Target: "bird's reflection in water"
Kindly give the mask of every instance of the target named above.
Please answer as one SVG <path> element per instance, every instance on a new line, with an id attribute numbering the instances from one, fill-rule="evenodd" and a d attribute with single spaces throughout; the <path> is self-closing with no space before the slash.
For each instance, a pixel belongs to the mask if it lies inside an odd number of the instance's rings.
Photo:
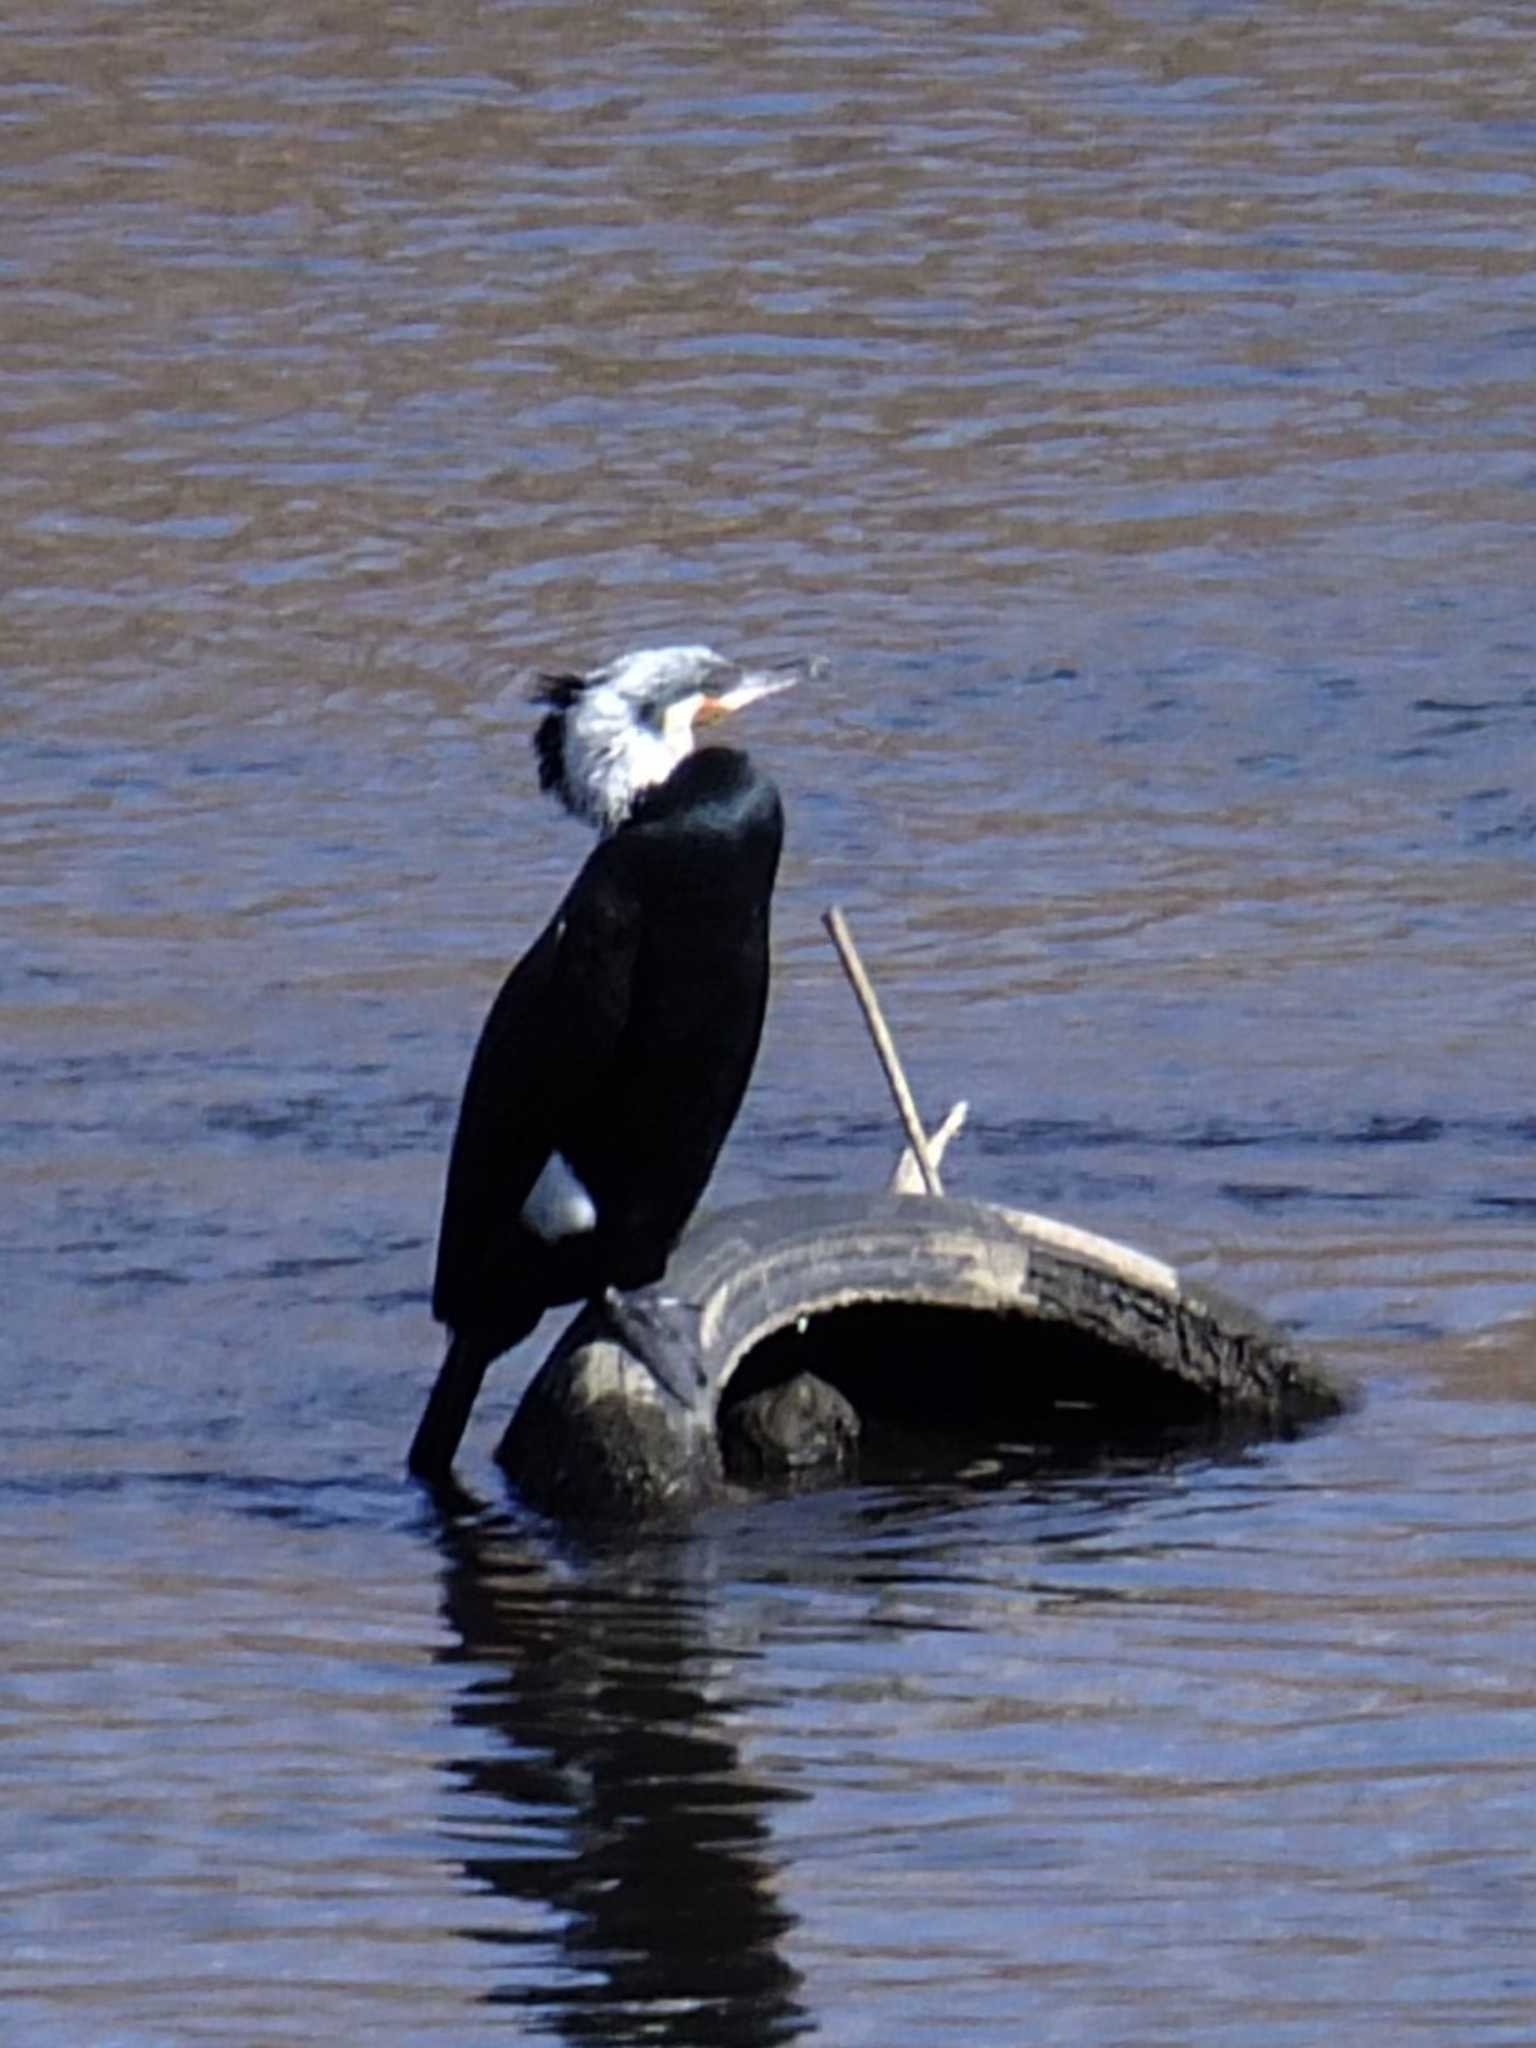
<path id="1" fill-rule="evenodd" d="M 445 1654 L 477 1666 L 453 1712 L 459 1725 L 482 1733 L 456 1771 L 464 1791 L 497 1801 L 505 1816 L 477 1823 L 485 1844 L 463 1858 L 468 1878 L 533 1911 L 513 1916 L 523 1930 L 485 1937 L 524 1947 L 528 1960 L 489 1995 L 495 2004 L 524 2006 L 571 2042 L 648 2041 L 739 2048 L 795 2040 L 812 2025 L 779 1945 L 792 1920 L 776 1899 L 766 1810 L 786 1793 L 750 1777 L 726 1728 L 733 1703 L 711 1640 L 707 1553 L 685 1539 L 644 1538 L 562 1562 L 535 1539 L 461 1519 L 444 1523 L 446 1611 L 462 1645 Z M 564 1956 L 552 1963 L 551 1925 Z"/>

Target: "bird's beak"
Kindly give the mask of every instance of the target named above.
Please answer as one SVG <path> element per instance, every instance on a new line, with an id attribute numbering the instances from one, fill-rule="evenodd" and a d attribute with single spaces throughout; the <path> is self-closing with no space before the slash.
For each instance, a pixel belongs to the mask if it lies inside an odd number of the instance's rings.
<path id="1" fill-rule="evenodd" d="M 741 672 L 728 689 L 715 693 L 706 694 L 695 716 L 694 724 L 704 724 L 732 715 L 758 700 L 794 687 L 796 683 L 819 674 L 824 666 L 820 661 L 801 658 L 778 665 L 771 669 Z"/>

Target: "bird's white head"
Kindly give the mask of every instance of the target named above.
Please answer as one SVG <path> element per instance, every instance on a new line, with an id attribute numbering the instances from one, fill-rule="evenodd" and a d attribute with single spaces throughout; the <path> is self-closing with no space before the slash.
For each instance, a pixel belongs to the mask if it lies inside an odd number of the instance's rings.
<path id="1" fill-rule="evenodd" d="M 749 670 L 702 645 L 634 650 L 585 676 L 553 675 L 542 678 L 535 700 L 548 708 L 534 735 L 541 788 L 554 791 L 569 810 L 608 833 L 622 824 L 640 795 L 664 781 L 692 750 L 696 727 L 789 687 L 808 672 L 808 663 L 792 662 L 771 669 Z"/>

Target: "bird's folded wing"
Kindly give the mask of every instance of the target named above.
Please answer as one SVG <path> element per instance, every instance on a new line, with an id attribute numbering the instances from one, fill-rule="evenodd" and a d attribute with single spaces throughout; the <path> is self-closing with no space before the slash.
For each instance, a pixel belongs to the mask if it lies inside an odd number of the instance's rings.
<path id="1" fill-rule="evenodd" d="M 465 1287 L 473 1289 L 497 1243 L 515 1220 L 566 1124 L 605 1077 L 626 1023 L 639 938 L 639 906 L 629 871 L 607 840 L 594 849 L 554 919 L 505 980 L 484 1025 L 469 1072 L 450 1159 L 434 1289 L 434 1313 L 452 1325 Z"/>

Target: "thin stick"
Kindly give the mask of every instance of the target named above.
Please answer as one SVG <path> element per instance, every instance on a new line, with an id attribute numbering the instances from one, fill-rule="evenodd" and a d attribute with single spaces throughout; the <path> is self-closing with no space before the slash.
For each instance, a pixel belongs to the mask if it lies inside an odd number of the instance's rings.
<path id="1" fill-rule="evenodd" d="M 928 1140 L 876 996 L 858 954 L 840 908 L 834 905 L 823 914 L 823 921 L 860 1004 L 926 1190 L 930 1196 L 942 1196 L 943 1188 L 930 1153 Z"/>
<path id="2" fill-rule="evenodd" d="M 942 1122 L 928 1137 L 928 1155 L 936 1172 L 941 1172 L 945 1151 L 968 1115 L 968 1103 L 962 1100 L 954 1105 Z M 921 1170 L 909 1144 L 903 1150 L 887 1186 L 887 1192 L 921 1196 L 924 1192 Z"/>

